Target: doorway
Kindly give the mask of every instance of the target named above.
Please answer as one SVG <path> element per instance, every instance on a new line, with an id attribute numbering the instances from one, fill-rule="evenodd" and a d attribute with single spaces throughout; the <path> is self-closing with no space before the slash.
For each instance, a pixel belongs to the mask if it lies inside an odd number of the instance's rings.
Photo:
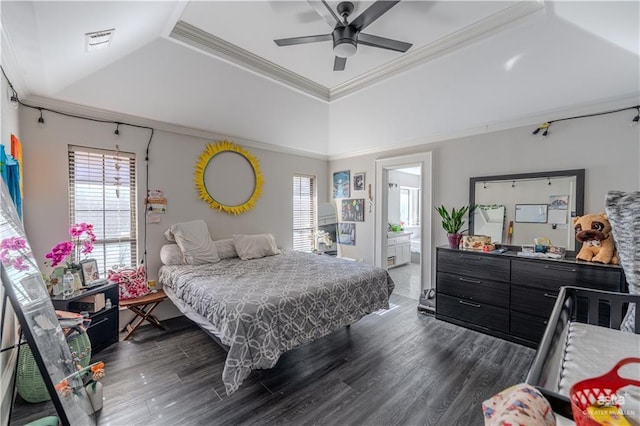
<path id="1" fill-rule="evenodd" d="M 375 259 L 376 265 L 387 269 L 396 284 L 395 293 L 418 301 L 423 289 L 431 288 L 431 254 L 432 167 L 431 152 L 376 160 L 376 190 Z"/>

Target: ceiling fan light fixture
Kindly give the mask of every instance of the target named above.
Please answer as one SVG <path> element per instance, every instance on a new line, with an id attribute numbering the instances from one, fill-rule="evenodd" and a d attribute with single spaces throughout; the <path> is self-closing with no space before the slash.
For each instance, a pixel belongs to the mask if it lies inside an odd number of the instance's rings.
<path id="1" fill-rule="evenodd" d="M 357 49 L 356 44 L 349 40 L 344 40 L 339 43 L 334 45 L 334 55 L 343 58 L 347 58 L 352 56 L 356 53 Z"/>
<path id="2" fill-rule="evenodd" d="M 332 33 L 333 43 L 333 50 L 336 57 L 347 58 L 353 56 L 357 50 L 357 31 L 350 26 L 345 26 L 343 27 L 336 27 Z"/>

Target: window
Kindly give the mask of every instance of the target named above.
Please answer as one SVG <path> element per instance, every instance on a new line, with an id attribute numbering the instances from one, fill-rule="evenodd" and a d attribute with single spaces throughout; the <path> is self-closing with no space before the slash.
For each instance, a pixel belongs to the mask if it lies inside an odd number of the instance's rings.
<path id="1" fill-rule="evenodd" d="M 293 177 L 293 249 L 297 250 L 311 252 L 314 248 L 314 234 L 316 222 L 316 206 L 315 183 L 315 176 L 295 175 Z"/>
<path id="2" fill-rule="evenodd" d="M 89 256 L 97 261 L 102 277 L 110 268 L 136 265 L 137 252 L 136 229 L 136 207 L 135 154 L 73 146 L 69 146 L 69 186 L 70 224 L 86 222 L 92 224 L 97 238 L 93 251 Z"/>
<path id="3" fill-rule="evenodd" d="M 401 187 L 400 192 L 400 219 L 404 224 L 404 226 L 420 226 L 420 190 L 416 188 L 405 187 Z"/>

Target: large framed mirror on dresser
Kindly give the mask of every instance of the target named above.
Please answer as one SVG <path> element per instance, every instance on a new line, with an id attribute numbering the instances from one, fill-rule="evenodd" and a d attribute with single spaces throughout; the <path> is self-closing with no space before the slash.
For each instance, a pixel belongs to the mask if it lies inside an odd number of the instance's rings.
<path id="1" fill-rule="evenodd" d="M 564 247 L 569 252 L 578 250 L 575 239 L 573 223 L 573 217 L 584 215 L 584 197 L 585 169 L 551 171 L 474 177 L 470 178 L 469 191 L 469 205 L 474 207 L 469 217 L 469 235 L 492 235 L 492 241 L 507 245 L 534 244 L 534 238 L 543 237 L 548 238 L 554 245 Z"/>
<path id="2" fill-rule="evenodd" d="M 585 169 L 477 177 L 470 178 L 469 202 L 471 206 L 469 235 L 491 235 L 492 240 L 507 251 L 489 252 L 438 247 L 436 257 L 436 318 L 535 348 L 541 340 L 561 287 L 574 286 L 616 292 L 627 292 L 627 285 L 622 267 L 616 265 L 582 261 L 575 257 L 581 246 L 575 239 L 573 218 L 584 215 Z M 521 246 L 533 246 L 535 238 L 546 238 L 552 244 L 566 248 L 566 256 L 559 258 L 527 255 Z M 598 308 L 599 321 L 605 322 L 611 312 L 608 302 L 601 301 Z"/>

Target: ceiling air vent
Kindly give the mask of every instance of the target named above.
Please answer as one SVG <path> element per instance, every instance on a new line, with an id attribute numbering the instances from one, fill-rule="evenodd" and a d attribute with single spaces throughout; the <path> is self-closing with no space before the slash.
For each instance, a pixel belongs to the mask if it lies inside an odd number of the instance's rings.
<path id="1" fill-rule="evenodd" d="M 86 33 L 85 36 L 85 51 L 89 52 L 98 49 L 108 47 L 112 40 L 113 34 L 115 32 L 114 28 L 106 30 L 101 31 Z"/>

